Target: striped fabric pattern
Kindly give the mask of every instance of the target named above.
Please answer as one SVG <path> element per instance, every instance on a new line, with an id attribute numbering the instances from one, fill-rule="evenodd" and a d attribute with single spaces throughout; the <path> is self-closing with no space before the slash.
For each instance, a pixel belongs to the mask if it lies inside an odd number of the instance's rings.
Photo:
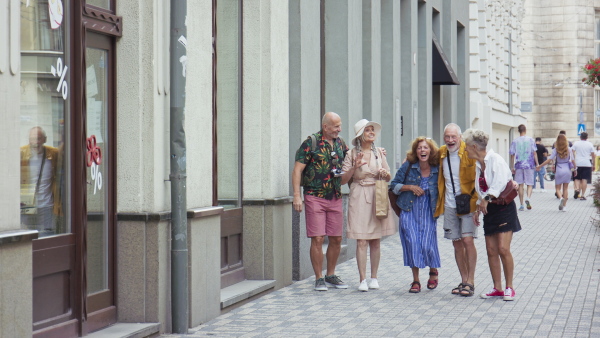
<path id="1" fill-rule="evenodd" d="M 416 197 L 413 207 L 410 211 L 402 211 L 399 224 L 399 232 L 403 250 L 404 266 L 423 268 L 427 267 L 436 268 L 440 268 L 440 257 L 438 249 L 436 224 L 430 204 L 428 191 L 429 187 L 428 183 L 429 177 L 422 178 L 420 186 L 426 193 L 421 196 Z"/>

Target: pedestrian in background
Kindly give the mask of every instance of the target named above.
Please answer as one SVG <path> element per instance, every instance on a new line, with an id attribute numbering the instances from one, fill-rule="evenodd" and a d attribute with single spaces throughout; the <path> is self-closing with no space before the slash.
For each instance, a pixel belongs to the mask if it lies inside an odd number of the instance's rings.
<path id="1" fill-rule="evenodd" d="M 574 188 L 577 189 L 576 183 L 574 179 L 574 173 L 572 170 L 571 175 L 571 181 L 574 181 Z M 566 131 L 564 130 L 560 130 L 559 133 L 559 135 L 564 135 L 566 139 Z M 569 149 L 572 148 L 573 143 L 567 139 Z M 554 168 L 554 169 L 555 174 L 557 169 L 556 166 L 556 162 L 555 160 L 553 164 Z M 555 191 L 555 197 L 558 199 L 560 199 L 559 195 Z M 555 141 L 552 146 L 552 149 L 555 149 L 556 145 L 556 141 Z"/>
<path id="2" fill-rule="evenodd" d="M 575 161 L 573 157 L 571 147 L 570 149 L 565 135 L 559 134 L 555 143 L 555 147 L 553 148 L 552 153 L 548 159 L 540 164 L 540 167 L 552 161 L 555 163 L 555 184 L 556 194 L 560 200 L 558 209 L 566 212 L 566 206 L 568 198 L 568 187 L 571 180 L 572 172 L 576 170 Z"/>
<path id="3" fill-rule="evenodd" d="M 516 205 L 513 199 L 508 205 L 499 204 L 496 199 L 512 179 L 511 170 L 503 158 L 492 149 L 486 150 L 489 139 L 489 135 L 478 129 L 467 129 L 464 134 L 464 139 L 467 146 L 468 157 L 477 160 L 476 182 L 475 186 L 479 197 L 478 204 L 478 209 L 474 216 L 475 223 L 479 225 L 479 214 L 483 214 L 483 225 L 489 266 L 494 286 L 488 293 L 481 294 L 480 298 L 501 297 L 506 301 L 514 301 L 515 293 L 513 284 L 514 262 L 510 247 L 513 233 L 522 230 L 517 214 Z M 506 288 L 502 292 L 502 282 L 501 278 L 502 270 L 504 270 Z"/>
<path id="4" fill-rule="evenodd" d="M 547 158 L 548 152 L 545 146 L 541 142 L 541 138 L 537 136 L 535 140 L 536 148 L 536 152 L 538 163 L 543 163 Z M 540 168 L 534 172 L 534 184 L 533 189 L 536 190 L 536 181 L 539 180 L 540 184 L 540 192 L 545 192 L 544 181 L 544 177 L 546 173 L 546 165 L 542 166 L 537 166 Z"/>
<path id="5" fill-rule="evenodd" d="M 596 172 L 600 171 L 600 156 L 596 156 L 595 159 L 595 170 Z M 597 154 L 600 154 L 600 145 L 598 145 L 597 147 L 596 145 L 596 149 L 595 153 Z"/>
<path id="6" fill-rule="evenodd" d="M 477 251 L 474 241 L 477 236 L 478 228 L 473 221 L 473 215 L 477 207 L 476 203 L 478 198 L 475 189 L 476 161 L 467 157 L 466 146 L 461 137 L 461 129 L 457 124 L 451 123 L 444 128 L 444 145 L 439 149 L 440 159 L 438 181 L 438 200 L 434 218 L 444 214 L 444 238 L 452 240 L 456 262 L 461 277 L 461 281 L 456 288 L 452 289 L 451 293 L 463 296 L 472 296 L 475 290 L 474 283 L 474 277 L 477 258 Z M 457 197 L 465 194 L 470 196 L 468 213 L 458 214 L 456 201 Z"/>
<path id="7" fill-rule="evenodd" d="M 355 137 L 351 140 L 354 147 L 344 159 L 342 170 L 344 173 L 342 177 L 342 186 L 352 179 L 348 203 L 348 217 L 346 233 L 348 239 L 357 239 L 356 258 L 359 274 L 359 283 L 358 290 L 365 292 L 371 289 L 379 289 L 378 276 L 378 270 L 380 259 L 380 241 L 382 236 L 388 236 L 396 233 L 397 218 L 388 201 L 388 217 L 383 219 L 377 219 L 375 211 L 375 183 L 378 178 L 388 182 L 392 178 L 383 148 L 375 147 L 375 141 L 381 130 L 381 125 L 376 122 L 371 122 L 363 118 L 354 125 Z M 366 280 L 367 247 L 370 253 L 370 280 Z"/>
<path id="8" fill-rule="evenodd" d="M 575 164 L 577 168 L 574 176 L 576 189 L 574 193 L 574 198 L 577 199 L 578 197 L 582 200 L 586 200 L 585 194 L 586 192 L 588 182 L 591 182 L 592 172 L 595 168 L 591 165 L 595 162 L 595 150 L 593 144 L 587 140 L 588 136 L 588 132 L 582 132 L 580 135 L 580 140 L 573 143 L 572 149 L 575 157 Z"/>
<path id="9" fill-rule="evenodd" d="M 439 158 L 437 145 L 431 138 L 417 137 L 412 143 L 411 148 L 407 155 L 407 159 L 398 170 L 390 185 L 390 190 L 398 196 L 397 204 L 402 211 L 400 215 L 399 230 L 403 250 L 404 266 L 411 267 L 413 278 L 409 292 L 416 293 L 421 292 L 421 287 L 419 275 L 419 270 L 429 266 L 429 279 L 427 285 L 427 289 L 435 289 L 438 284 L 438 269 L 440 265 L 440 259 L 437 241 L 436 221 L 434 214 L 438 197 L 438 170 Z"/>
<path id="10" fill-rule="evenodd" d="M 536 154 L 536 147 L 534 139 L 526 135 L 526 126 L 522 124 L 517 127 L 521 137 L 516 138 L 511 144 L 509 152 L 511 156 L 511 161 L 512 173 L 516 182 L 520 185 L 518 190 L 520 205 L 519 210 L 521 211 L 525 210 L 524 203 L 523 205 L 524 199 L 528 210 L 532 209 L 530 199 L 534 183 L 534 173 L 538 164 L 538 160 Z"/>
<path id="11" fill-rule="evenodd" d="M 343 289 L 349 287 L 334 273 L 341 246 L 343 227 L 343 216 L 341 186 L 341 166 L 348 149 L 344 141 L 339 135 L 341 131 L 342 121 L 338 114 L 329 111 L 323 117 L 321 130 L 307 138 L 296 152 L 295 163 L 292 174 L 293 198 L 293 207 L 295 211 L 300 212 L 304 209 L 300 188 L 302 184 L 306 211 L 306 225 L 307 237 L 311 238 L 310 257 L 315 274 L 315 291 L 328 291 L 328 286 Z M 326 255 L 327 261 L 327 274 L 323 278 L 322 269 L 324 257 L 322 249 L 325 235 L 329 238 Z"/>

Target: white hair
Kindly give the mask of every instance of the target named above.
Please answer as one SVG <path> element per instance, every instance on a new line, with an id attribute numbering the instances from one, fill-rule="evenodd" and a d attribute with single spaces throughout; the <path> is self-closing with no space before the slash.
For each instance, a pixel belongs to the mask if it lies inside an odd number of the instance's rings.
<path id="1" fill-rule="evenodd" d="M 463 134 L 462 133 L 460 126 L 455 123 L 451 123 L 447 124 L 444 128 L 444 134 L 448 128 L 452 127 L 456 128 L 456 131 L 457 129 L 459 135 Z"/>

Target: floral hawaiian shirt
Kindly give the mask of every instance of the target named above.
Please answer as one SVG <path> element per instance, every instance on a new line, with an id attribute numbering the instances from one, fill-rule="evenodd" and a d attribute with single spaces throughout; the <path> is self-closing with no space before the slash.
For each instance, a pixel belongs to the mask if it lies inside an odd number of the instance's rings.
<path id="1" fill-rule="evenodd" d="M 312 140 L 309 136 L 296 152 L 295 161 L 306 165 L 302 175 L 302 183 L 304 194 L 318 197 L 330 200 L 334 198 L 341 198 L 341 177 L 335 177 L 331 171 L 335 168 L 340 169 L 342 168 L 343 161 L 348 149 L 347 145 L 342 138 L 338 137 L 335 141 L 333 147 L 328 141 L 327 143 L 321 131 L 315 134 L 317 145 L 314 152 L 311 151 Z"/>

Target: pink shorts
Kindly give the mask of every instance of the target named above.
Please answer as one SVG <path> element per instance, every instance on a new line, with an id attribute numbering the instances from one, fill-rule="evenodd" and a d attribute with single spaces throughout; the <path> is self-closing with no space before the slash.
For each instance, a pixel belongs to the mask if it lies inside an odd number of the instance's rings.
<path id="1" fill-rule="evenodd" d="M 335 198 L 330 200 L 310 195 L 304 195 L 306 220 L 306 225 L 307 237 L 328 236 L 342 236 L 343 226 L 343 222 L 342 199 Z"/>

